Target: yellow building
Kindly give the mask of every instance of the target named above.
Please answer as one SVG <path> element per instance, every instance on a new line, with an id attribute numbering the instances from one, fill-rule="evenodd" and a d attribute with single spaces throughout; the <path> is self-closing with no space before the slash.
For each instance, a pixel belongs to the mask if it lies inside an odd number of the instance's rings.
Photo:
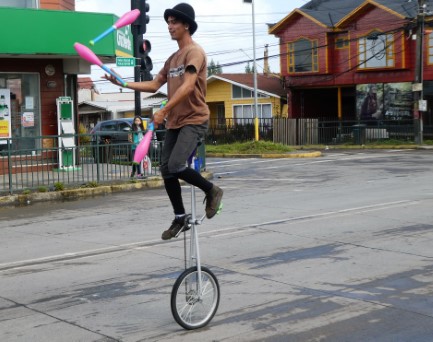
<path id="1" fill-rule="evenodd" d="M 241 74 L 216 74 L 208 77 L 207 84 L 207 93 L 206 100 L 211 112 L 211 118 L 210 127 L 214 127 L 219 125 L 246 124 L 251 123 L 255 117 L 254 108 L 254 75 L 249 73 Z M 277 117 L 287 117 L 287 105 L 286 92 L 282 86 L 279 78 L 275 76 L 262 74 L 257 74 L 257 95 L 258 111 L 257 116 L 261 122 Z"/>

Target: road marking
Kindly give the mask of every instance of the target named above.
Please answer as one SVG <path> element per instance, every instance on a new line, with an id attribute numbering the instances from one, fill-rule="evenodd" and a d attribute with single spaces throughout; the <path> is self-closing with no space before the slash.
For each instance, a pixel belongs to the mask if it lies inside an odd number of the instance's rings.
<path id="1" fill-rule="evenodd" d="M 67 253 L 39 258 L 25 260 L 0 264 L 0 273 L 12 270 L 48 263 L 66 261 L 99 256 L 104 254 L 122 252 L 130 250 L 142 250 L 146 248 L 161 246 L 170 243 L 183 242 L 183 239 L 178 239 L 165 242 L 158 239 L 149 240 L 136 242 L 83 251 L 74 253 Z M 199 236 L 217 237 L 236 233 L 265 226 L 291 222 L 318 219 L 334 215 L 345 214 L 350 212 L 355 213 L 362 213 L 377 210 L 382 210 L 403 205 L 416 205 L 420 201 L 406 200 L 402 200 L 392 202 L 382 203 L 365 206 L 349 208 L 321 213 L 280 219 L 276 220 L 230 227 L 201 232 Z"/>

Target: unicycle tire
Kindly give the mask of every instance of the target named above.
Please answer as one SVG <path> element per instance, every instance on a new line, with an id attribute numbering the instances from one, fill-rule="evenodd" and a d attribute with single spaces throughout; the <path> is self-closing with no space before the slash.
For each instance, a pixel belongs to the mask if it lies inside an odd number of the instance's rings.
<path id="1" fill-rule="evenodd" d="M 198 284 L 198 272 L 197 267 L 191 267 L 183 271 L 173 286 L 171 297 L 171 311 L 176 322 L 185 329 L 189 330 L 198 329 L 207 325 L 212 319 L 218 308 L 220 297 L 220 290 L 218 281 L 215 275 L 206 267 L 201 267 L 202 289 L 201 294 L 197 293 Z"/>

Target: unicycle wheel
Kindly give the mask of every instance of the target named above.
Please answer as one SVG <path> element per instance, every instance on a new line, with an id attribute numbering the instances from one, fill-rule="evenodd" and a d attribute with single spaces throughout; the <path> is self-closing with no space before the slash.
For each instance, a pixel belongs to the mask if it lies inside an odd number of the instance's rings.
<path id="1" fill-rule="evenodd" d="M 171 310 L 174 318 L 177 323 L 184 328 L 190 330 L 197 329 L 206 326 L 212 319 L 218 308 L 220 296 L 219 284 L 215 275 L 206 267 L 201 267 L 201 280 L 202 284 L 201 291 L 199 289 L 198 272 L 197 267 L 190 267 L 183 272 L 176 281 L 173 287 L 171 295 Z"/>

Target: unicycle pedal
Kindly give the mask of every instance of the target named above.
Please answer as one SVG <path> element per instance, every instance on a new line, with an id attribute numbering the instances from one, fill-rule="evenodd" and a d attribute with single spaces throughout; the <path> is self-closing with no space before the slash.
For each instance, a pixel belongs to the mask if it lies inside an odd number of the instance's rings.
<path id="1" fill-rule="evenodd" d="M 185 218 L 184 224 L 180 230 L 179 230 L 175 236 L 176 238 L 183 232 L 185 232 L 191 229 L 192 224 L 191 221 L 191 214 L 187 214 Z"/>

